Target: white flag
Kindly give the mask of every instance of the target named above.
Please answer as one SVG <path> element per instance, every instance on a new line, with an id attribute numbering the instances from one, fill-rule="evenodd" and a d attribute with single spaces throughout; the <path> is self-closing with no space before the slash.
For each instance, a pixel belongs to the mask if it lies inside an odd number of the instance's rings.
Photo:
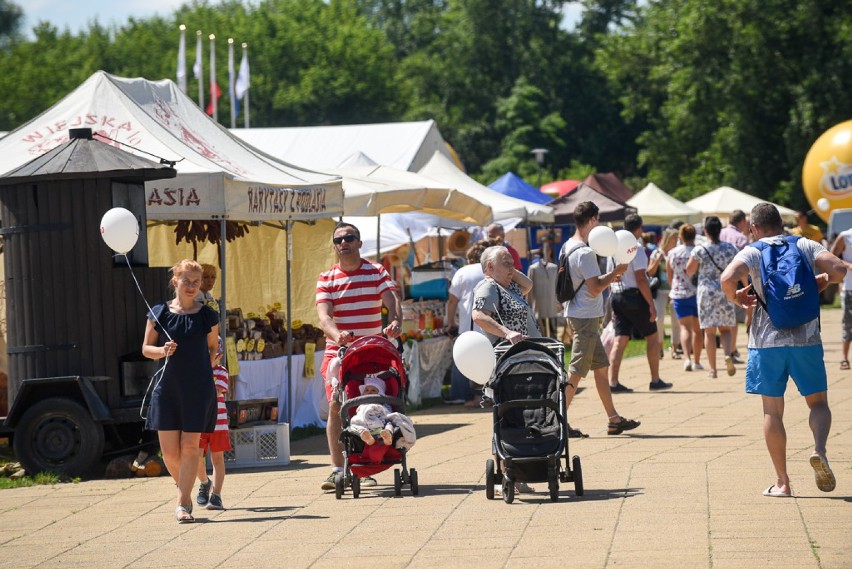
<path id="1" fill-rule="evenodd" d="M 242 99 L 245 93 L 250 88 L 250 72 L 247 52 L 244 48 L 237 79 L 235 85 L 235 94 L 237 99 Z"/>
<path id="2" fill-rule="evenodd" d="M 179 88 L 185 93 L 187 90 L 186 52 L 185 27 L 181 25 L 178 56 L 176 77 Z"/>
<path id="3" fill-rule="evenodd" d="M 194 78 L 201 81 L 202 75 L 202 41 L 200 31 L 197 36 L 196 57 L 193 67 Z"/>

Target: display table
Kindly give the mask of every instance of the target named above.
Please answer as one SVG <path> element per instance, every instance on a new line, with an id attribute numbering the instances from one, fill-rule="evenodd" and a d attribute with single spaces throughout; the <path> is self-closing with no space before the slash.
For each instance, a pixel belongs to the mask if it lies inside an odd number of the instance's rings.
<path id="1" fill-rule="evenodd" d="M 324 427 L 328 414 L 328 407 L 323 380 L 320 371 L 325 351 L 315 353 L 315 375 L 310 378 L 303 378 L 305 355 L 292 355 L 292 377 L 289 395 L 287 391 L 287 356 L 253 361 L 240 361 L 240 372 L 236 379 L 233 397 L 238 400 L 269 398 L 278 398 L 279 420 L 286 421 L 289 400 L 294 402 L 291 424 L 294 428 L 312 425 Z M 452 357 L 452 341 L 446 336 L 406 343 L 403 358 L 408 367 L 408 404 L 420 405 L 423 398 L 440 398 L 443 380 L 450 366 Z"/>
<path id="2" fill-rule="evenodd" d="M 405 347 L 403 358 L 408 365 L 408 402 L 419 406 L 424 398 L 440 398 L 444 378 L 451 365 L 452 357 L 452 341 L 447 335 L 415 342 L 408 342 Z"/>
<path id="3" fill-rule="evenodd" d="M 234 398 L 240 400 L 268 398 L 278 398 L 280 421 L 286 420 L 289 400 L 293 401 L 293 416 L 290 422 L 294 428 L 315 425 L 324 427 L 327 416 L 327 402 L 323 380 L 320 374 L 320 369 L 325 351 L 315 352 L 315 375 L 310 378 L 304 378 L 305 355 L 301 354 L 292 356 L 292 377 L 289 395 L 287 391 L 287 374 L 288 360 L 287 356 L 253 361 L 240 361 L 240 372 L 235 383 Z"/>

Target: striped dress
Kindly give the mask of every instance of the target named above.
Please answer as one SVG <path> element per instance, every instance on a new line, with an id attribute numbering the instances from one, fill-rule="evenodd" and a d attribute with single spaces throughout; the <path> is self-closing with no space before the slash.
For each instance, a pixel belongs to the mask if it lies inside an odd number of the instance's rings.
<path id="1" fill-rule="evenodd" d="M 225 393 L 227 393 L 229 388 L 229 375 L 227 370 L 223 365 L 219 365 L 213 368 L 213 373 L 217 394 L 217 417 L 214 431 L 228 431 L 228 419 L 227 408 L 225 400 Z"/>
<path id="2" fill-rule="evenodd" d="M 348 272 L 335 265 L 329 270 L 320 274 L 316 289 L 316 303 L 331 303 L 333 319 L 339 330 L 353 332 L 356 338 L 362 336 L 380 334 L 382 330 L 382 303 L 381 296 L 384 292 L 398 289 L 383 266 L 361 259 L 361 264 L 356 270 Z M 326 354 L 336 354 L 338 347 L 331 339 L 327 337 Z"/>

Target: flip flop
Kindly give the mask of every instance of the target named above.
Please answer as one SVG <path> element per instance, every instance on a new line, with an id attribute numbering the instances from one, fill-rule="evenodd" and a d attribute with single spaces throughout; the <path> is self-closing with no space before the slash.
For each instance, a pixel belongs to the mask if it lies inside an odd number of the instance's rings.
<path id="1" fill-rule="evenodd" d="M 786 493 L 778 490 L 777 486 L 773 484 L 767 488 L 763 492 L 763 496 L 772 497 L 792 497 L 791 493 Z"/>
<path id="2" fill-rule="evenodd" d="M 834 490 L 836 486 L 836 480 L 826 458 L 816 453 L 810 457 L 810 463 L 815 473 L 816 482 L 818 489 L 824 492 L 830 492 Z"/>
<path id="3" fill-rule="evenodd" d="M 848 360 L 842 360 L 840 364 L 840 369 L 843 370 L 850 370 L 850 365 Z"/>

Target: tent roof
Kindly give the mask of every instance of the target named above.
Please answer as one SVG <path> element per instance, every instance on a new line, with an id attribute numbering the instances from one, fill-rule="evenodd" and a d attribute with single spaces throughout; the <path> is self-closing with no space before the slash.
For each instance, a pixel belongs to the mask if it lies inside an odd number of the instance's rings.
<path id="1" fill-rule="evenodd" d="M 110 139 L 124 150 L 140 156 L 153 156 L 175 162 L 178 177 L 173 180 L 155 180 L 146 182 L 146 204 L 148 219 L 207 219 L 224 216 L 247 220 L 312 219 L 342 214 L 343 200 L 341 182 L 328 175 L 289 165 L 258 152 L 212 120 L 169 79 L 154 82 L 141 78 L 122 78 L 98 71 L 56 104 L 0 140 L 0 171 L 9 171 L 66 142 L 69 128 L 90 127 L 98 134 Z"/>
<path id="2" fill-rule="evenodd" d="M 576 189 L 581 182 L 578 180 L 571 180 L 568 179 L 564 180 L 555 181 L 545 184 L 541 188 L 541 192 L 551 196 L 555 194 L 560 197 Z"/>
<path id="3" fill-rule="evenodd" d="M 772 203 L 755 197 L 730 187 L 723 186 L 689 201 L 685 204 L 700 211 L 703 216 L 715 215 L 723 221 L 727 220 L 732 211 L 739 209 L 748 214 L 754 206 L 760 203 Z M 786 222 L 795 221 L 795 210 L 774 204 L 777 207 L 782 218 Z"/>
<path id="4" fill-rule="evenodd" d="M 316 169 L 339 166 L 355 152 L 362 152 L 378 163 L 403 170 L 418 171 L 425 165 L 436 151 L 453 158 L 434 120 L 428 121 L 326 126 L 231 129 L 233 134 L 271 155 L 283 157 L 289 162 Z"/>
<path id="5" fill-rule="evenodd" d="M 625 203 L 630 206 L 635 208 L 645 224 L 657 224 L 664 225 L 679 219 L 689 223 L 699 222 L 702 216 L 700 211 L 683 203 L 665 192 L 653 183 L 649 184 Z"/>
<path id="6" fill-rule="evenodd" d="M 513 172 L 509 171 L 495 181 L 491 183 L 488 187 L 505 195 L 530 202 L 544 204 L 549 202 L 552 198 L 548 195 L 544 194 L 537 188 L 528 183 Z"/>
<path id="7" fill-rule="evenodd" d="M 634 211 L 632 208 L 601 193 L 582 182 L 574 191 L 554 200 L 549 204 L 554 208 L 555 224 L 574 224 L 573 214 L 575 207 L 582 202 L 589 201 L 594 202 L 598 207 L 600 211 L 599 217 L 600 221 L 619 221 L 624 219 L 626 215 Z"/>
<path id="8" fill-rule="evenodd" d="M 344 191 L 344 211 L 346 216 L 366 216 L 393 213 L 418 212 L 451 218 L 462 222 L 482 224 L 490 223 L 492 219 L 492 209 L 485 198 L 458 191 L 454 186 L 422 174 L 380 165 L 365 165 L 333 169 L 329 171 L 343 177 Z"/>
<path id="9" fill-rule="evenodd" d="M 537 204 L 503 195 L 475 181 L 459 169 L 451 160 L 441 153 L 435 152 L 429 162 L 421 169 L 420 173 L 449 185 L 458 191 L 490 205 L 493 212 L 494 220 L 502 220 L 514 218 L 522 218 L 529 222 L 540 223 L 549 223 L 553 221 L 552 209 L 548 205 Z"/>
<path id="10" fill-rule="evenodd" d="M 138 157 L 92 137 L 91 129 L 77 129 L 82 132 L 73 133 L 70 140 L 42 155 L 37 157 L 5 174 L 0 180 L 0 185 L 15 183 L 24 178 L 28 179 L 57 180 L 87 178 L 108 178 L 135 183 L 143 183 L 147 180 L 151 180 L 176 177 L 176 170 L 168 165 L 161 165 L 142 157 Z"/>
<path id="11" fill-rule="evenodd" d="M 625 203 L 633 196 L 633 192 L 613 173 L 598 173 L 587 176 L 582 182 L 601 193 L 618 201 Z"/>

